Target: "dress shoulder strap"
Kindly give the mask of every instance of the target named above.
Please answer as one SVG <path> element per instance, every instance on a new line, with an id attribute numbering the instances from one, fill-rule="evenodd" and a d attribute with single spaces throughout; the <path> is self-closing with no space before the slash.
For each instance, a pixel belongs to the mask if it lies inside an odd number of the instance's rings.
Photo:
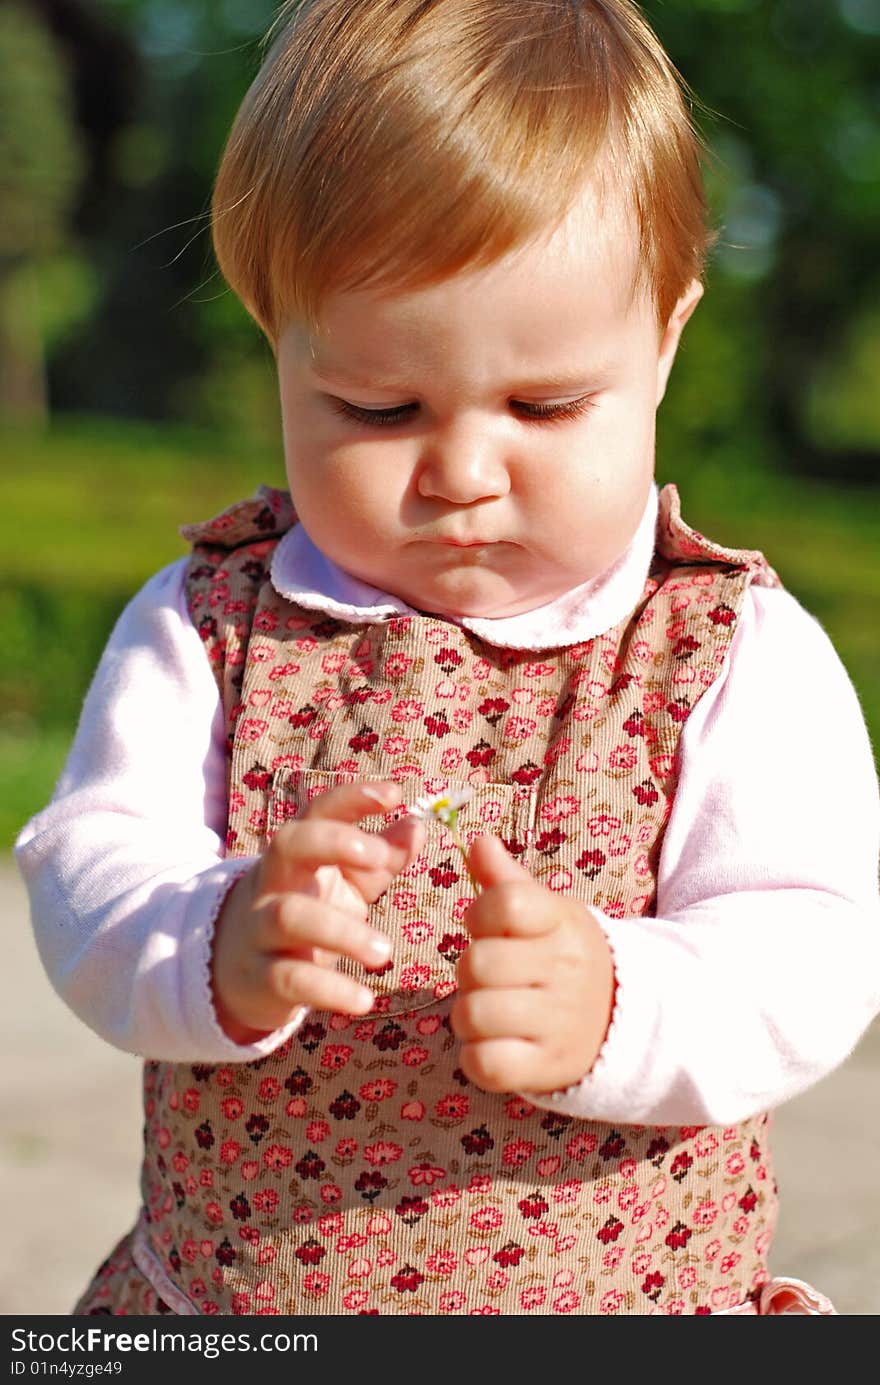
<path id="1" fill-rule="evenodd" d="M 660 492 L 656 538 L 656 552 L 659 557 L 674 566 L 705 564 L 729 566 L 747 574 L 751 582 L 759 586 L 775 587 L 781 585 L 779 577 L 760 551 L 755 550 L 727 548 L 712 541 L 691 527 L 682 519 L 679 494 L 675 484 L 666 484 Z"/>
<path id="2" fill-rule="evenodd" d="M 230 549 L 271 538 L 277 538 L 293 527 L 297 520 L 289 492 L 261 485 L 252 497 L 236 502 L 213 518 L 206 521 L 189 524 L 180 527 L 181 536 L 194 546 L 208 546 L 212 548 Z"/>

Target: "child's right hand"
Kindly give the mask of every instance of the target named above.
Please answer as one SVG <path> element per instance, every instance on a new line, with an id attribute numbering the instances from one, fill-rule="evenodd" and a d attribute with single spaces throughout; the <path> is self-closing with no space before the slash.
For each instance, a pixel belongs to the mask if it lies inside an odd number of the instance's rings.
<path id="1" fill-rule="evenodd" d="M 273 838 L 264 856 L 230 890 L 216 923 L 212 969 L 215 1009 L 222 1028 L 233 1041 L 245 1045 L 286 1024 L 299 1006 L 366 1015 L 374 1003 L 373 991 L 335 969 L 342 956 L 376 968 L 390 957 L 391 941 L 366 924 L 367 904 L 380 896 L 394 877 L 414 859 L 422 840 L 422 825 L 407 815 L 377 833 L 365 833 L 356 824 L 367 815 L 392 811 L 400 802 L 400 788 L 387 781 L 340 786 L 315 798 L 298 821 L 284 825 Z"/>

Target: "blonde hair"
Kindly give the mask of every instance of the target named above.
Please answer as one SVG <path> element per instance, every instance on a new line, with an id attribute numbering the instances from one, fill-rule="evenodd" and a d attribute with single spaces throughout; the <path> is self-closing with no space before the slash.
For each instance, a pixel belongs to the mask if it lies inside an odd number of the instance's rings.
<path id="1" fill-rule="evenodd" d="M 639 238 L 639 280 L 651 292 L 661 325 L 692 278 L 701 276 L 710 242 L 700 165 L 701 145 L 689 115 L 686 86 L 632 0 L 293 0 L 282 7 L 267 38 L 268 53 L 238 112 L 217 173 L 212 208 L 214 249 L 224 277 L 273 343 L 289 317 L 314 321 L 327 293 L 364 287 L 401 290 L 436 283 L 462 270 L 488 265 L 563 218 L 590 178 L 622 195 L 635 212 Z"/>

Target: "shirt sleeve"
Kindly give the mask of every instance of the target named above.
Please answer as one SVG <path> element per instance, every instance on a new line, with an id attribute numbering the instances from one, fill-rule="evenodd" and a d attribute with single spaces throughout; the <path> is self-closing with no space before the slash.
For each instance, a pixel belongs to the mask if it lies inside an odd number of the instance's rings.
<path id="1" fill-rule="evenodd" d="M 113 631 L 85 701 L 73 747 L 50 804 L 24 827 L 16 844 L 16 859 L 28 887 L 35 940 L 46 972 L 57 993 L 90 1028 L 117 1048 L 156 1059 L 211 1062 L 250 1061 L 274 1050 L 302 1017 L 248 1046 L 233 1043 L 219 1026 L 212 1002 L 210 972 L 214 922 L 230 886 L 254 861 L 223 858 L 226 814 L 224 719 L 217 687 L 185 603 L 185 558 L 154 576 L 125 609 Z"/>
<path id="2" fill-rule="evenodd" d="M 823 629 L 781 589 L 750 589 L 724 669 L 687 719 L 680 742 L 680 779 L 659 862 L 656 918 L 611 919 L 595 911 L 613 952 L 618 991 L 609 1034 L 589 1076 L 565 1093 L 530 1097 L 543 1106 L 586 1118 L 645 1124 L 728 1124 L 769 1109 L 805 1090 L 846 1059 L 880 1008 L 880 910 L 877 881 L 880 810 L 871 748 L 855 691 Z"/>

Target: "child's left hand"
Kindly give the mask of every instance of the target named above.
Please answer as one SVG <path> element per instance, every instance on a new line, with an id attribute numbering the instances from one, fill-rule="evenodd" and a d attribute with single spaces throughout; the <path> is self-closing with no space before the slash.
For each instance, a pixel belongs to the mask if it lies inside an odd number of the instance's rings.
<path id="1" fill-rule="evenodd" d="M 457 965 L 459 990 L 451 1011 L 452 1028 L 462 1043 L 460 1066 L 467 1077 L 487 1092 L 528 1091 L 543 1093 L 572 1086 L 589 1072 L 607 1033 L 613 1006 L 614 972 L 611 952 L 602 930 L 585 904 L 573 898 L 548 891 L 511 857 L 497 837 L 481 837 L 469 849 L 470 870 L 482 889 L 464 918 L 473 939 Z"/>

